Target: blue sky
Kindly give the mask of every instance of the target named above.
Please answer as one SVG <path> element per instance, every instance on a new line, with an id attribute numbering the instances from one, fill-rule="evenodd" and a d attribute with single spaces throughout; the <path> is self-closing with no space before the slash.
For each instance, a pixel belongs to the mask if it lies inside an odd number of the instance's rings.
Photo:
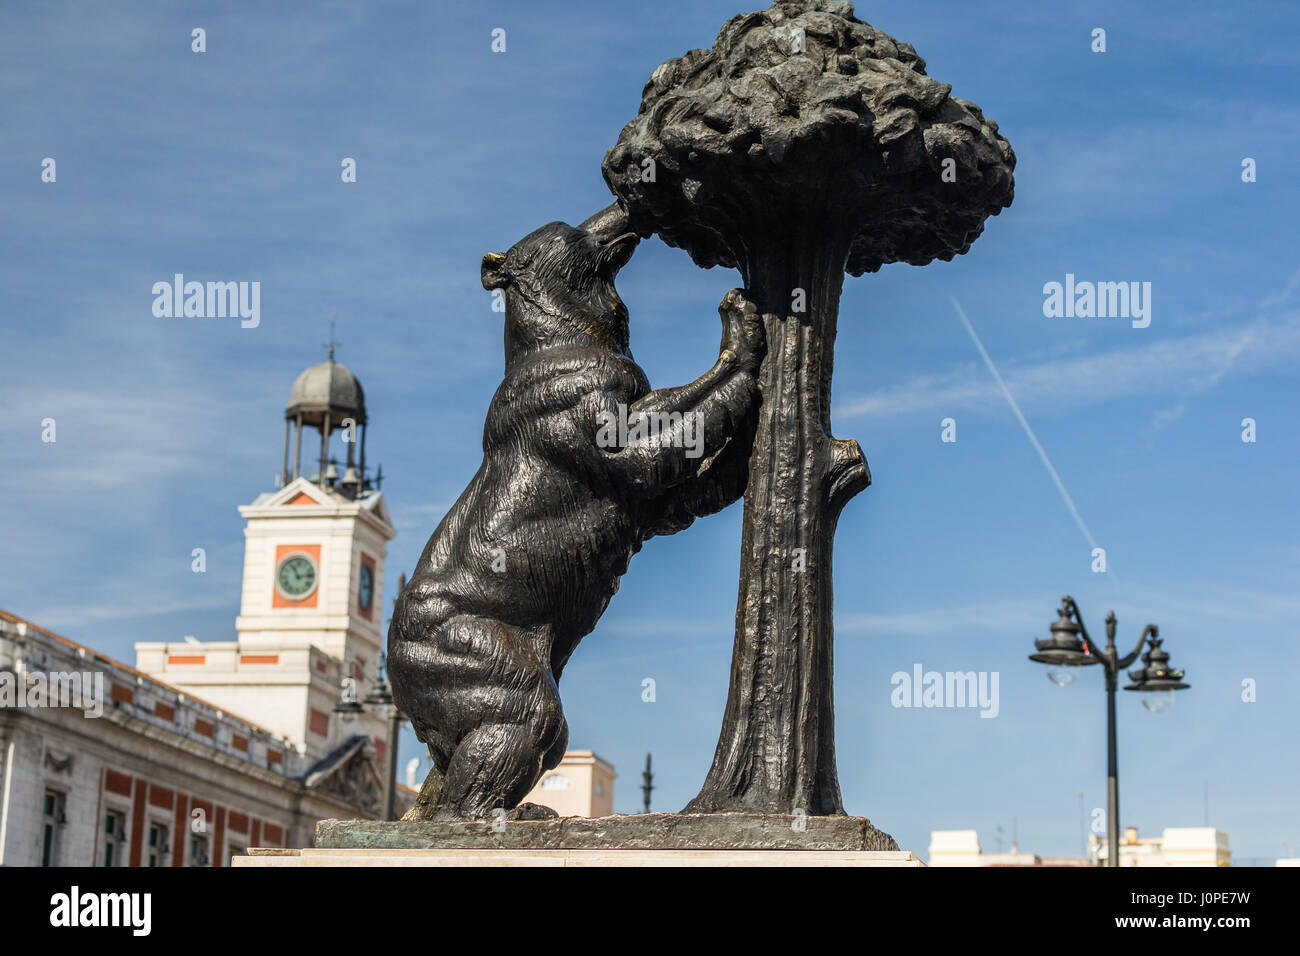
<path id="1" fill-rule="evenodd" d="M 845 280 L 832 407 L 836 435 L 860 440 L 876 481 L 842 515 L 835 554 L 838 766 L 846 805 L 923 854 L 932 828 L 976 828 L 990 850 L 999 826 L 1042 855 L 1078 852 L 1081 810 L 1105 805 L 1104 691 L 1096 672 L 1058 690 L 1027 657 L 1063 593 L 1075 594 L 1094 632 L 1114 607 L 1126 650 L 1151 620 L 1193 686 L 1167 714 L 1149 715 L 1131 693 L 1120 700 L 1122 822 L 1145 832 L 1202 824 L 1207 785 L 1210 817 L 1242 858 L 1297 854 L 1298 592 L 1296 369 L 1300 348 L 1300 266 L 1295 239 L 1300 112 L 1295 103 L 1299 11 L 1279 5 L 1184 3 L 859 3 L 858 16 L 918 49 L 934 75 L 996 119 L 1018 155 L 1016 201 L 959 260 Z M 553 218 L 576 223 L 610 200 L 598 168 L 659 62 L 710 42 L 743 3 L 665 0 L 659 3 L 321 3 L 282 8 L 193 4 L 8 3 L 0 50 L 0 275 L 7 298 L 0 343 L 1 606 L 128 661 L 135 641 L 232 638 L 243 549 L 238 505 L 269 489 L 280 462 L 283 406 L 296 373 L 322 358 L 330 312 L 338 313 L 339 356 L 365 383 L 372 424 L 367 453 L 382 464 L 396 526 L 386 599 L 479 463 L 482 418 L 501 373 L 501 321 L 478 282 L 478 260 Z M 643 755 L 655 753 L 657 809 L 679 809 L 699 788 L 710 762 L 727 689 L 741 519 L 739 505 L 639 554 L 604 618 L 571 660 L 562 687 L 574 747 L 591 748 L 618 766 L 617 810 L 636 810 Z M 718 344 L 717 303 L 738 274 L 696 268 L 682 251 L 644 241 L 618 283 L 632 314 L 632 347 L 654 385 L 681 384 L 709 367 Z M 173 275 L 261 281 L 262 324 L 154 318 L 150 286 Z M 926 670 L 998 672 L 1000 711 L 892 708 L 890 676 L 919 662 Z M 1152 323 L 1043 317 L 1043 283 L 1078 279 L 1152 283 Z M 1091 549 L 963 327 L 952 300 L 966 312 L 1110 564 L 1105 575 L 1090 572 Z M 208 574 L 190 574 L 190 550 L 207 547 Z M 341 158 L 357 158 L 358 183 L 340 183 Z M 42 418 L 58 420 L 57 444 L 40 442 Z M 194 26 L 206 28 L 208 53 L 189 52 Z M 1107 53 L 1089 51 L 1094 27 L 1107 29 Z M 944 417 L 957 419 L 957 443 L 939 441 Z M 57 183 L 39 181 L 45 156 L 57 159 Z M 1241 182 L 1242 158 L 1257 161 L 1258 182 Z M 489 50 L 494 27 L 506 29 L 506 53 Z M 1240 441 L 1245 417 L 1257 420 L 1258 441 Z M 641 702 L 644 677 L 656 679 L 657 701 Z M 1257 681 L 1257 701 L 1242 702 L 1245 679 Z"/>

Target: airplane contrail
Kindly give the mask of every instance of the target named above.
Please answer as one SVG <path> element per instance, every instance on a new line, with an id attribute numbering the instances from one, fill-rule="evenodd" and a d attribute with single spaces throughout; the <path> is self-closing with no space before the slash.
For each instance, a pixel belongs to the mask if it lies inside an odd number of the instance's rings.
<path id="1" fill-rule="evenodd" d="M 996 381 L 1028 438 L 1037 452 L 1074 520 L 1091 547 L 1095 549 L 1098 545 L 1080 515 L 1061 479 L 991 359 L 961 306 L 955 298 L 950 296 L 950 300 L 993 377 Z"/>

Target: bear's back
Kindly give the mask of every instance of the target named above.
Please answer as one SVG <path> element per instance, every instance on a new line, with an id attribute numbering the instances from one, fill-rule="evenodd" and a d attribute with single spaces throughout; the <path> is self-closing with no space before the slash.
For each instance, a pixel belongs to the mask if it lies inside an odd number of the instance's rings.
<path id="1" fill-rule="evenodd" d="M 542 350 L 513 365 L 494 395 L 484 427 L 483 449 L 486 458 L 504 454 L 535 454 L 545 459 L 579 465 L 583 452 L 592 455 L 597 449 L 595 437 L 599 427 L 597 412 L 619 402 L 628 407 L 649 391 L 649 383 L 641 369 L 631 359 L 599 347 Z"/>

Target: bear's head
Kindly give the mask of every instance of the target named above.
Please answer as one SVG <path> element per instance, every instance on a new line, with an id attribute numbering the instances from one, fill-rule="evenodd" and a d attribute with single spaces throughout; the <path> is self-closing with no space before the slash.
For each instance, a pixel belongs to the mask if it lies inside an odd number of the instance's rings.
<path id="1" fill-rule="evenodd" d="M 617 202 L 576 227 L 554 221 L 528 234 L 505 253 L 489 253 L 483 257 L 481 275 L 484 289 L 504 291 L 506 307 L 505 349 L 507 366 L 539 350 L 597 346 L 630 357 L 627 309 L 614 288 L 614 278 L 629 260 L 639 240 L 635 233 L 627 230 L 626 212 Z"/>

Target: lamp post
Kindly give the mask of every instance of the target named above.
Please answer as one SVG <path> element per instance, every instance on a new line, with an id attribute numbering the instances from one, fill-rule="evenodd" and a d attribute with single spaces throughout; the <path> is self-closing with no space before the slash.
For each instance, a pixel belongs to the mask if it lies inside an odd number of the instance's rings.
<path id="1" fill-rule="evenodd" d="M 1173 705 L 1173 692 L 1191 686 L 1182 682 L 1184 672 L 1168 668 L 1169 654 L 1163 650 L 1156 625 L 1148 624 L 1143 630 L 1133 651 L 1119 658 L 1114 642 L 1117 621 L 1112 610 L 1105 618 L 1107 641 L 1105 649 L 1100 648 L 1090 637 L 1076 603 L 1068 594 L 1062 600 L 1058 621 L 1051 625 L 1049 638 L 1034 641 L 1037 651 L 1029 659 L 1049 665 L 1048 676 L 1057 686 L 1066 686 L 1075 679 L 1074 668 L 1101 663 L 1105 674 L 1107 698 L 1108 756 L 1108 842 L 1107 866 L 1119 867 L 1119 812 L 1116 719 L 1116 692 L 1119 672 L 1134 662 L 1149 639 L 1151 647 L 1141 656 L 1145 666 L 1129 673 L 1130 683 L 1123 689 L 1144 693 L 1144 707 L 1153 712 L 1163 712 Z"/>
<path id="2" fill-rule="evenodd" d="M 387 748 L 388 766 L 384 781 L 384 791 L 385 821 L 394 820 L 395 808 L 395 797 L 399 734 L 404 716 L 394 703 L 390 685 L 386 677 L 386 655 L 381 655 L 377 680 L 372 690 L 364 700 L 367 705 L 381 708 L 388 718 L 388 741 Z"/>
<path id="3" fill-rule="evenodd" d="M 651 754 L 647 752 L 646 759 L 645 769 L 642 775 L 643 780 L 643 784 L 641 788 L 643 795 L 643 807 L 645 813 L 651 813 L 651 793 L 653 789 L 653 776 L 651 760 Z"/>
<path id="4" fill-rule="evenodd" d="M 366 711 L 367 706 L 381 708 L 388 720 L 387 751 L 387 771 L 384 778 L 383 799 L 385 822 L 394 819 L 395 809 L 395 782 L 397 767 L 400 726 L 405 717 L 394 703 L 390 685 L 386 678 L 386 656 L 381 654 L 376 681 L 373 688 L 362 701 L 357 699 L 354 678 L 345 678 L 341 698 L 334 710 L 343 720 L 350 721 Z"/>

